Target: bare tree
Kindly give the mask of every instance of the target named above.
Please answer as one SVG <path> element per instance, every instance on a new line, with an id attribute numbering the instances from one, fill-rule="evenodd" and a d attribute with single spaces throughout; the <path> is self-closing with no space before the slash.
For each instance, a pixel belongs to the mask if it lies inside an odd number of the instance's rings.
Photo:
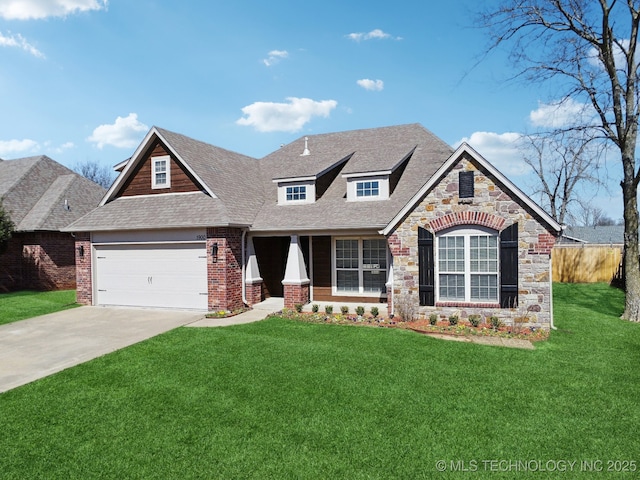
<path id="1" fill-rule="evenodd" d="M 88 179 L 107 189 L 110 187 L 113 182 L 115 176 L 110 168 L 100 164 L 94 160 L 88 160 L 84 162 L 77 163 L 73 168 L 76 172 Z"/>
<path id="2" fill-rule="evenodd" d="M 602 136 L 619 152 L 623 175 L 622 183 L 625 235 L 625 275 L 626 293 L 625 308 L 622 318 L 640 322 L 640 267 L 638 243 L 638 219 L 637 196 L 640 176 L 635 159 L 638 130 L 638 61 L 636 57 L 640 14 L 640 0 L 501 0 L 497 6 L 481 14 L 479 20 L 491 38 L 490 51 L 506 44 L 510 47 L 511 57 L 520 77 L 533 82 L 554 80 L 563 93 L 561 97 L 584 103 L 593 111 L 594 121 Z M 574 125 L 575 130 L 594 127 L 583 123 Z"/>
<path id="3" fill-rule="evenodd" d="M 578 132 L 568 132 L 564 131 L 533 135 L 523 137 L 525 155 L 524 160 L 535 172 L 537 179 L 537 184 L 534 188 L 533 193 L 539 195 L 553 218 L 562 225 L 570 214 L 570 207 L 580 201 L 576 193 L 576 188 L 582 184 L 590 184 L 598 187 L 602 185 L 602 181 L 598 173 L 604 145 L 595 141 L 595 137 L 587 130 L 582 130 Z"/>
<path id="4" fill-rule="evenodd" d="M 579 207 L 577 213 L 573 216 L 582 226 L 607 226 L 620 225 L 623 224 L 606 215 L 602 208 L 594 206 L 587 202 L 579 202 Z"/>

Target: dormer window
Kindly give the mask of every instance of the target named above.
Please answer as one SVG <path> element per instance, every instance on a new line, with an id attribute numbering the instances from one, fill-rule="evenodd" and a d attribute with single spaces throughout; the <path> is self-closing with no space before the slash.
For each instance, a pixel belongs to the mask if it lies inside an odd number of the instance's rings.
<path id="1" fill-rule="evenodd" d="M 152 167 L 152 189 L 170 188 L 170 156 L 162 156 L 160 157 L 151 157 Z"/>
<path id="2" fill-rule="evenodd" d="M 377 179 L 372 181 L 360 181 L 356 182 L 356 197 L 378 197 L 380 193 L 379 182 Z"/>
<path id="3" fill-rule="evenodd" d="M 278 184 L 278 205 L 292 205 L 314 203 L 316 199 L 315 178 L 311 177 L 273 180 Z"/>
<path id="4" fill-rule="evenodd" d="M 286 186 L 286 198 L 287 202 L 296 201 L 305 201 L 307 197 L 307 185 L 301 185 L 297 186 Z"/>
<path id="5" fill-rule="evenodd" d="M 347 201 L 368 201 L 385 200 L 389 198 L 389 179 L 388 172 L 383 172 L 383 174 L 377 175 L 350 174 L 342 176 L 347 178 Z"/>

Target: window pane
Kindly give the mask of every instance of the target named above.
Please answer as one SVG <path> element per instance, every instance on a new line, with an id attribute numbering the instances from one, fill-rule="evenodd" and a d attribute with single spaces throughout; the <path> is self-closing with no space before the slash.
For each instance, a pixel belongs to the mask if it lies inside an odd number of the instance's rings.
<path id="1" fill-rule="evenodd" d="M 347 291 L 358 292 L 359 288 L 358 281 L 358 271 L 344 270 L 337 270 L 337 291 Z"/>
<path id="2" fill-rule="evenodd" d="M 386 269 L 387 252 L 386 243 L 384 239 L 365 240 L 363 242 L 363 269 Z"/>
<path id="3" fill-rule="evenodd" d="M 379 181 L 366 181 L 362 182 L 356 182 L 356 196 L 359 197 L 379 196 Z"/>
<path id="4" fill-rule="evenodd" d="M 464 300 L 465 296 L 464 289 L 464 275 L 439 274 L 439 296 L 441 300 Z"/>
<path id="5" fill-rule="evenodd" d="M 470 236 L 470 272 L 486 272 L 497 273 L 497 238 L 494 236 L 483 235 L 485 236 Z"/>
<path id="6" fill-rule="evenodd" d="M 358 240 L 336 240 L 336 267 L 339 268 L 358 269 Z"/>
<path id="7" fill-rule="evenodd" d="M 286 187 L 286 201 L 306 200 L 306 186 L 292 186 Z"/>
<path id="8" fill-rule="evenodd" d="M 156 184 L 159 185 L 166 184 L 166 173 L 156 173 Z"/>
<path id="9" fill-rule="evenodd" d="M 498 301 L 497 275 L 471 275 L 471 280 L 470 284 L 471 288 L 471 300 L 482 301 Z"/>
<path id="10" fill-rule="evenodd" d="M 439 270 L 445 272 L 464 272 L 464 237 L 452 236 L 442 237 L 439 240 L 439 247 L 438 251 L 439 255 Z"/>
<path id="11" fill-rule="evenodd" d="M 363 271 L 364 291 L 366 292 L 385 293 L 386 271 L 374 270 L 376 271 Z"/>

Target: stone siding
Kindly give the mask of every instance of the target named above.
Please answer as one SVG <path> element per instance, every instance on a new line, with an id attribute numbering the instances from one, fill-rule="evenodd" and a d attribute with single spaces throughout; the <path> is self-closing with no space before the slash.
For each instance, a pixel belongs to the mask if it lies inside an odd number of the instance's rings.
<path id="1" fill-rule="evenodd" d="M 480 170 L 480 165 L 465 154 L 388 237 L 388 245 L 393 256 L 394 276 L 393 294 L 396 304 L 400 296 L 419 305 L 418 227 L 422 227 L 434 234 L 458 225 L 481 226 L 500 231 L 514 223 L 518 223 L 518 255 L 519 259 L 518 276 L 518 304 L 513 308 L 501 308 L 496 304 L 453 304 L 449 302 L 438 302 L 436 293 L 436 306 L 420 306 L 418 310 L 420 318 L 427 318 L 434 311 L 444 319 L 456 314 L 463 320 L 471 314 L 480 314 L 484 317 L 497 316 L 506 324 L 512 324 L 516 318 L 534 326 L 549 328 L 551 321 L 551 309 L 550 253 L 555 241 L 554 236 L 525 204 L 513 199 L 498 181 L 489 174 Z M 458 198 L 458 173 L 462 171 L 475 171 L 473 198 Z"/>

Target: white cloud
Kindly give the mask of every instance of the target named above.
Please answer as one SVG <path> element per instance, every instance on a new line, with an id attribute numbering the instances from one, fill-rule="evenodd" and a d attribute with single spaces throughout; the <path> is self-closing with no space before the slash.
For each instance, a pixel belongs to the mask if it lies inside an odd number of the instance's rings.
<path id="1" fill-rule="evenodd" d="M 87 138 L 87 141 L 95 143 L 100 150 L 106 145 L 113 146 L 119 148 L 133 148 L 138 144 L 143 133 L 147 131 L 149 127 L 139 121 L 136 113 L 131 113 L 126 117 L 117 117 L 114 124 L 109 124 L 101 125 L 95 128 L 91 136 Z"/>
<path id="2" fill-rule="evenodd" d="M 41 19 L 49 17 L 64 17 L 70 14 L 95 10 L 103 10 L 107 8 L 108 4 L 108 0 L 2 0 L 0 3 L 0 17 L 9 20 L 18 20 Z"/>
<path id="3" fill-rule="evenodd" d="M 285 50 L 273 50 L 267 53 L 269 58 L 263 59 L 263 63 L 268 67 L 273 65 L 277 63 L 281 60 L 287 58 L 290 54 Z"/>
<path id="4" fill-rule="evenodd" d="M 363 88 L 367 90 L 374 91 L 379 91 L 383 90 L 384 86 L 384 82 L 382 80 L 360 79 L 356 83 Z"/>
<path id="5" fill-rule="evenodd" d="M 41 58 L 45 58 L 45 55 L 41 52 L 35 47 L 26 41 L 26 39 L 19 34 L 15 35 L 10 34 L 6 36 L 0 31 L 0 46 L 9 47 L 14 47 L 19 48 L 27 52 L 36 57 Z"/>
<path id="6" fill-rule="evenodd" d="M 500 134 L 492 132 L 474 132 L 470 137 L 466 137 L 457 142 L 456 147 L 465 141 L 476 150 L 502 173 L 511 176 L 525 175 L 530 173 L 530 167 L 523 161 L 523 152 L 520 147 L 521 143 L 522 135 L 514 132 L 508 132 Z"/>
<path id="7" fill-rule="evenodd" d="M 27 152 L 33 152 L 39 148 L 39 144 L 35 141 L 30 139 L 17 140 L 13 140 L 3 141 L 0 140 L 0 157 L 7 156 L 12 156 L 16 154 L 21 154 Z"/>
<path id="8" fill-rule="evenodd" d="M 346 37 L 357 42 L 364 40 L 379 39 L 390 39 L 401 40 L 401 37 L 394 37 L 390 34 L 385 32 L 380 29 L 375 29 L 367 33 L 361 33 L 363 32 L 355 33 L 349 33 Z"/>
<path id="9" fill-rule="evenodd" d="M 538 109 L 531 111 L 529 116 L 532 124 L 537 127 L 550 128 L 559 128 L 574 125 L 577 123 L 582 123 L 593 116 L 593 109 L 590 105 L 576 101 L 569 97 L 556 102 L 546 103 L 539 103 Z"/>
<path id="10" fill-rule="evenodd" d="M 315 116 L 328 117 L 330 113 L 338 104 L 335 100 L 316 101 L 306 98 L 287 97 L 288 103 L 262 102 L 256 102 L 241 109 L 245 116 L 235 121 L 239 125 L 252 126 L 257 130 L 263 132 L 272 132 L 276 131 L 289 132 L 294 132 L 298 131 Z"/>

